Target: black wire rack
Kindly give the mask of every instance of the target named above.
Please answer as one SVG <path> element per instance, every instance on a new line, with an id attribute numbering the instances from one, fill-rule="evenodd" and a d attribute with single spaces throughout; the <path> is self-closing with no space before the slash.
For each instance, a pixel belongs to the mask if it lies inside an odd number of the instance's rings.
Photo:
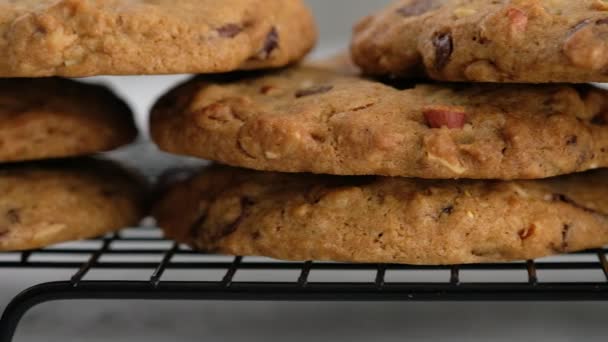
<path id="1" fill-rule="evenodd" d="M 523 300 L 550 301 L 583 301 L 608 299 L 608 268 L 607 249 L 596 250 L 533 261 L 508 263 L 449 266 L 420 266 L 369 264 L 347 264 L 323 262 L 283 262 L 263 258 L 204 255 L 162 238 L 159 229 L 147 227 L 127 230 L 98 239 L 66 244 L 46 249 L 28 252 L 0 254 L 0 269 L 43 269 L 48 270 L 73 269 L 75 273 L 67 280 L 40 284 L 23 291 L 7 306 L 0 321 L 0 342 L 10 342 L 20 321 L 27 311 L 40 303 L 58 300 L 75 299 L 201 300 L 378 301 L 500 301 Z M 144 280 L 122 279 L 115 275 L 126 270 L 138 270 L 146 273 Z M 96 270 L 109 272 L 111 280 L 94 280 Z M 352 273 L 357 273 L 359 278 L 353 279 Z"/>

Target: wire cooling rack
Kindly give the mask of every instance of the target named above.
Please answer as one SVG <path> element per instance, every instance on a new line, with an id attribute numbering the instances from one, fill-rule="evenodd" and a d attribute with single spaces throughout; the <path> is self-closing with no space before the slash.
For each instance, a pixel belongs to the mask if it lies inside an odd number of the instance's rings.
<path id="1" fill-rule="evenodd" d="M 254 257 L 232 257 L 201 254 L 162 238 L 159 229 L 148 227 L 127 230 L 98 239 L 65 244 L 39 251 L 0 254 L 0 272 L 4 269 L 73 269 L 74 273 L 69 279 L 37 285 L 21 293 L 7 306 L 0 322 L 0 342 L 11 341 L 20 320 L 29 309 L 40 303 L 68 299 L 140 299 L 163 300 L 293 300 L 372 301 L 376 300 L 425 301 L 479 301 L 538 300 L 579 301 L 608 299 L 608 262 L 606 249 L 585 252 L 533 261 L 509 263 L 449 266 L 418 266 L 371 264 L 349 264 L 322 262 L 286 262 Z M 126 279 L 124 270 L 137 270 L 145 274 L 145 279 Z M 96 271 L 105 274 L 105 280 L 96 279 Z"/>

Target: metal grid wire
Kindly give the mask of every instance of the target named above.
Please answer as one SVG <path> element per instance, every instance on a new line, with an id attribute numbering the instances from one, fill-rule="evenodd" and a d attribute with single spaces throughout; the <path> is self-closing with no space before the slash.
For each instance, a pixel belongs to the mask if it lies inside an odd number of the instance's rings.
<path id="1" fill-rule="evenodd" d="M 44 302 L 69 299 L 130 299 L 175 300 L 336 300 L 361 301 L 384 300 L 419 301 L 459 301 L 556 300 L 563 301 L 608 300 L 608 248 L 524 262 L 446 266 L 424 266 L 369 264 L 349 264 L 325 262 L 284 262 L 260 257 L 232 257 L 201 254 L 162 238 L 159 229 L 147 227 L 127 230 L 98 239 L 64 244 L 46 249 L 28 252 L 0 254 L 0 270 L 75 270 L 71 277 L 63 281 L 41 284 L 24 291 L 8 305 L 0 321 L 0 342 L 10 342 L 21 318 L 31 307 Z"/>
<path id="2" fill-rule="evenodd" d="M 338 292 L 341 285 L 367 290 L 380 291 L 387 289 L 404 288 L 415 285 L 426 285 L 447 290 L 468 285 L 482 285 L 490 288 L 497 285 L 532 290 L 547 285 L 574 285 L 591 289 L 598 289 L 608 285 L 608 248 L 543 259 L 537 261 L 449 266 L 428 266 L 365 264 L 349 264 L 325 262 L 283 262 L 264 258 L 250 257 L 231 257 L 200 254 L 176 243 L 163 239 L 159 230 L 152 228 L 138 228 L 83 242 L 70 243 L 35 251 L 0 254 L 0 268 L 25 269 L 76 269 L 70 280 L 71 286 L 78 287 L 93 270 L 148 270 L 147 282 L 150 287 L 157 288 L 165 282 L 172 283 L 180 280 L 164 278 L 167 271 L 187 271 L 201 276 L 196 283 L 220 286 L 225 288 L 253 286 L 261 287 L 267 284 L 279 284 L 295 288 L 310 289 L 320 286 L 326 288 L 332 284 Z M 296 271 L 298 276 L 290 281 L 276 282 L 271 275 L 262 280 L 248 281 L 235 281 L 236 273 L 244 271 L 276 272 L 285 271 Z M 545 271 L 566 272 L 571 271 L 589 271 L 557 282 L 542 281 L 538 274 Z M 341 272 L 365 272 L 370 281 L 344 281 Z M 310 281 L 311 272 L 333 271 L 319 282 Z M 220 279 L 205 279 L 205 271 L 221 272 L 225 275 Z M 477 272 L 475 282 L 467 281 L 462 274 L 471 271 Z M 387 275 L 391 272 L 403 273 L 397 278 L 407 281 L 391 281 Z M 434 278 L 431 282 L 419 277 L 421 272 L 426 272 L 427 279 Z M 116 286 L 120 286 L 121 281 L 130 279 L 111 279 Z"/>

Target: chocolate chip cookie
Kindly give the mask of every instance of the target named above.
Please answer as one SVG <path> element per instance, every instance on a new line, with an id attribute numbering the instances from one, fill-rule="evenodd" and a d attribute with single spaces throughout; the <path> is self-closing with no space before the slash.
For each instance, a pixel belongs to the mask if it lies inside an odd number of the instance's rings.
<path id="1" fill-rule="evenodd" d="M 560 82 L 576 83 L 608 81 L 608 2 L 600 0 L 501 0 L 497 1 L 477 0 L 399 0 L 378 14 L 363 19 L 355 28 L 352 51 L 355 62 L 368 74 L 407 77 L 427 75 L 435 80 L 456 81 L 505 82 L 537 83 Z"/>
<path id="2" fill-rule="evenodd" d="M 110 162 L 92 159 L 77 159 L 6 165 L 0 166 L 0 246 L 0 251 L 12 251 L 42 248 L 56 243 L 94 237 L 136 224 L 145 214 L 144 197 L 146 188 L 142 180 L 130 172 Z"/>
<path id="3" fill-rule="evenodd" d="M 212 78 L 198 77 L 172 90 L 153 107 L 151 119 L 151 129 L 154 140 L 165 151 L 204 158 L 231 165 L 267 171 L 308 172 L 342 175 L 376 175 L 447 179 L 456 178 L 500 179 L 535 179 L 608 166 L 608 92 L 589 86 L 547 85 L 543 86 L 501 85 L 398 84 L 400 89 L 377 82 L 314 68 L 301 67 L 268 74 L 249 74 L 240 78 L 234 75 Z"/>
<path id="4" fill-rule="evenodd" d="M 0 79 L 0 162 L 8 162 L 85 155 L 110 150 L 129 143 L 138 135 L 131 111 L 128 106 L 107 88 L 59 78 L 45 78 L 43 79 Z"/>
<path id="5" fill-rule="evenodd" d="M 283 66 L 300 59 L 312 48 L 316 39 L 316 29 L 311 13 L 301 0 L 155 0 L 106 0 L 102 1 L 82 0 L 22 0 L 0 2 L 0 77 L 87 76 L 103 74 L 117 75 L 227 72 L 239 69 L 253 69 Z"/>
<path id="6" fill-rule="evenodd" d="M 195 178 L 177 185 L 157 204 L 154 214 L 167 236 L 204 251 L 248 256 L 257 255 L 290 260 L 323 260 L 351 262 L 425 264 L 455 264 L 522 260 L 598 247 L 608 243 L 608 171 L 603 170 L 551 179 L 528 181 L 471 181 L 427 180 L 379 177 L 347 177 L 285 174 L 253 171 L 218 166 L 205 171 Z"/>

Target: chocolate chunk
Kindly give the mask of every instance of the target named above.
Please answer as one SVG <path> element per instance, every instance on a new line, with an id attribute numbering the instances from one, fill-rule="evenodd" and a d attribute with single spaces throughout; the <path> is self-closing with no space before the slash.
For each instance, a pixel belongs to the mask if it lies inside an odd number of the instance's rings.
<path id="1" fill-rule="evenodd" d="M 431 10 L 437 9 L 440 5 L 438 1 L 434 0 L 414 0 L 409 3 L 411 4 L 401 7 L 396 12 L 405 17 L 419 16 Z"/>
<path id="2" fill-rule="evenodd" d="M 263 48 L 257 53 L 257 58 L 263 60 L 268 59 L 273 51 L 279 47 L 279 34 L 276 27 L 272 27 L 271 31 L 267 34 Z"/>
<path id="3" fill-rule="evenodd" d="M 217 29 L 218 34 L 219 33 L 220 37 L 227 38 L 232 38 L 236 36 L 243 31 L 243 29 L 240 25 L 236 24 L 227 24 Z"/>
<path id="4" fill-rule="evenodd" d="M 452 54 L 453 50 L 453 43 L 451 33 L 445 33 L 436 35 L 433 41 L 433 44 L 435 48 L 435 66 L 437 70 L 441 70 L 448 64 Z"/>
<path id="5" fill-rule="evenodd" d="M 313 87 L 305 89 L 300 90 L 296 92 L 295 97 L 298 98 L 314 95 L 326 93 L 332 90 L 334 86 L 315 86 L 317 87 Z"/>

